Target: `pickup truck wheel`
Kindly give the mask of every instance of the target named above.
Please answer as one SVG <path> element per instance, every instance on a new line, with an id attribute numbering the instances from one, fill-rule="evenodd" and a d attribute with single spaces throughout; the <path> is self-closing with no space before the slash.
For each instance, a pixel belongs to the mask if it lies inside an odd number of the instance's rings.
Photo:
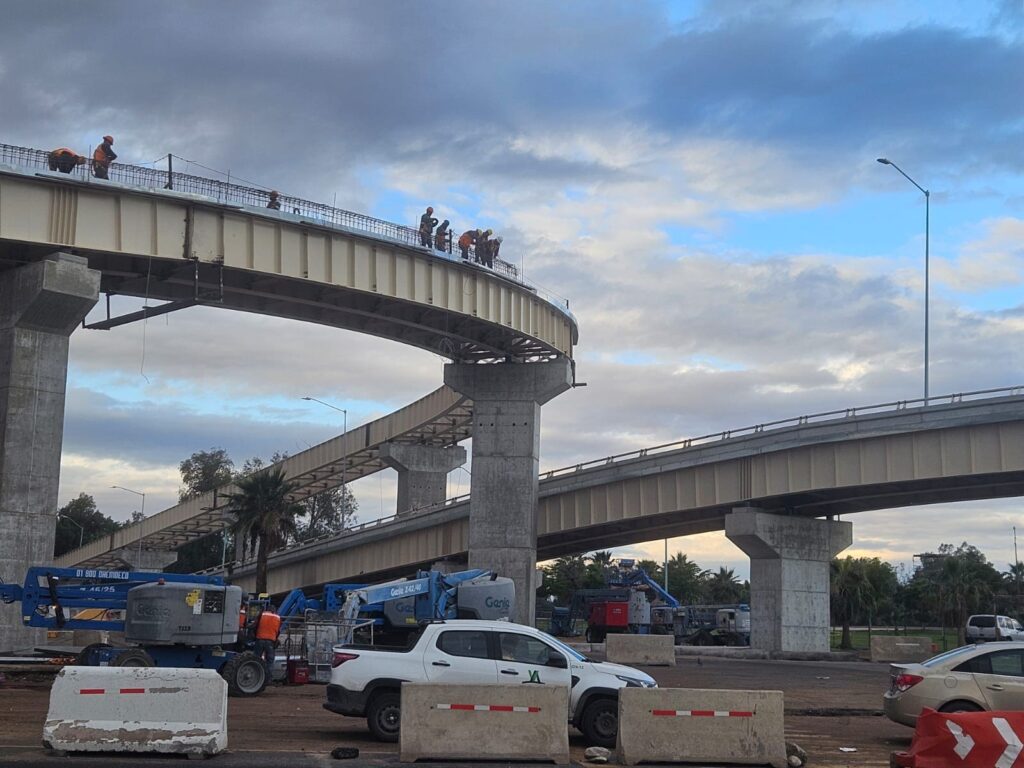
<path id="1" fill-rule="evenodd" d="M 371 732 L 379 741 L 388 742 L 397 742 L 399 737 L 400 723 L 400 694 L 396 692 L 383 692 L 375 695 L 371 700 L 367 708 L 367 723 Z"/>
<path id="2" fill-rule="evenodd" d="M 609 748 L 614 748 L 616 744 L 618 705 L 616 701 L 611 699 L 599 699 L 588 704 L 582 716 L 580 729 L 586 738 L 588 745 Z"/>

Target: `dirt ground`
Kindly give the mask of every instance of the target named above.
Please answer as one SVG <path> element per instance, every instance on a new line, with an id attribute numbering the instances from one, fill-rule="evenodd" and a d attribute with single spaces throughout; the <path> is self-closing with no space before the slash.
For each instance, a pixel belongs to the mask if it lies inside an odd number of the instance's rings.
<path id="1" fill-rule="evenodd" d="M 810 767 L 843 768 L 850 766 L 888 766 L 890 752 L 908 748 L 912 731 L 880 716 L 881 696 L 888 684 L 888 666 L 881 664 L 846 662 L 800 662 L 679 658 L 677 668 L 653 667 L 645 668 L 664 687 L 783 690 L 785 696 L 787 737 L 808 751 Z M 323 754 L 339 746 L 359 747 L 361 758 L 393 761 L 398 747 L 373 741 L 363 720 L 338 716 L 323 709 L 324 686 L 309 685 L 298 687 L 273 686 L 258 698 L 229 700 L 229 741 L 231 752 Z M 20 677 L 7 671 L 7 683 L 0 688 L 0 760 L 17 753 L 41 753 L 40 738 L 48 704 L 49 676 Z M 582 761 L 586 743 L 578 733 L 571 738 L 573 761 Z M 842 752 L 839 747 L 853 747 L 855 752 Z"/>

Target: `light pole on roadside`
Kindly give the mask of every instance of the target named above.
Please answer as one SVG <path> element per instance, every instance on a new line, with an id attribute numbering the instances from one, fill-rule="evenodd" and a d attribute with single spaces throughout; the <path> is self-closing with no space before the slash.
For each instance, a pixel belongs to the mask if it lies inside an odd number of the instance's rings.
<path id="1" fill-rule="evenodd" d="M 145 506 L 146 494 L 142 492 L 118 485 L 112 485 L 111 488 L 118 489 L 140 496 L 142 500 L 140 510 L 141 518 L 139 521 L 138 544 L 139 562 L 137 567 L 141 570 L 142 537 L 141 523 L 145 518 Z"/>
<path id="2" fill-rule="evenodd" d="M 925 309 L 924 328 L 924 403 L 927 407 L 929 400 L 929 266 L 930 256 L 929 249 L 930 227 L 930 192 L 920 185 L 893 162 L 885 158 L 877 158 L 877 162 L 894 168 L 920 191 L 924 194 L 926 206 L 925 229 L 925 278 L 924 305 Z"/>
<path id="3" fill-rule="evenodd" d="M 80 530 L 80 537 L 79 548 L 83 547 L 84 535 L 84 527 L 74 519 L 66 515 L 58 513 L 56 516 L 59 519 L 63 519 L 68 521 L 72 523 L 77 526 Z"/>
<path id="4" fill-rule="evenodd" d="M 343 425 L 343 462 L 341 483 L 342 495 L 343 512 L 348 509 L 348 504 L 346 487 L 348 456 L 347 443 L 347 410 L 336 406 L 332 404 L 310 396 L 303 396 L 301 399 L 315 402 L 342 413 L 344 418 Z"/>

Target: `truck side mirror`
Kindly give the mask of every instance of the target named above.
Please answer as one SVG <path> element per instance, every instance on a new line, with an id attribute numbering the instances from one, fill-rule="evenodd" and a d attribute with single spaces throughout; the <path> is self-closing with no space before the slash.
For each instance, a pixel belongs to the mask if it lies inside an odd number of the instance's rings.
<path id="1" fill-rule="evenodd" d="M 546 665 L 553 668 L 566 669 L 569 667 L 566 659 L 562 654 L 555 651 L 551 651 Z"/>

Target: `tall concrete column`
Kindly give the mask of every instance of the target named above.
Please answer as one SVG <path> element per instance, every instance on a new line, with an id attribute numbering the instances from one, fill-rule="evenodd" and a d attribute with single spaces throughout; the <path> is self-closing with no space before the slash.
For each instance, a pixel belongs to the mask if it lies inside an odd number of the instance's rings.
<path id="1" fill-rule="evenodd" d="M 725 518 L 725 535 L 751 558 L 751 646 L 771 651 L 829 652 L 830 564 L 832 558 L 852 543 L 852 523 L 770 514 L 751 508 L 737 508 Z"/>
<path id="2" fill-rule="evenodd" d="M 0 274 L 0 574 L 7 582 L 22 582 L 29 566 L 52 563 L 63 430 L 69 335 L 98 300 L 100 272 L 89 269 L 86 259 L 60 253 Z M 0 652 L 22 650 L 42 642 L 43 631 L 22 628 L 17 610 L 0 610 Z"/>
<path id="3" fill-rule="evenodd" d="M 460 446 L 447 447 L 389 442 L 381 445 L 380 458 L 389 466 L 398 471 L 397 514 L 401 516 L 409 511 L 446 501 L 448 473 L 466 462 L 466 449 Z"/>
<path id="4" fill-rule="evenodd" d="M 471 568 L 484 568 L 512 578 L 516 586 L 516 622 L 533 625 L 537 583 L 536 565 L 540 406 L 572 387 L 571 361 L 563 358 L 548 363 L 450 364 L 445 366 L 445 383 L 474 401 L 469 535 L 469 564 Z"/>

